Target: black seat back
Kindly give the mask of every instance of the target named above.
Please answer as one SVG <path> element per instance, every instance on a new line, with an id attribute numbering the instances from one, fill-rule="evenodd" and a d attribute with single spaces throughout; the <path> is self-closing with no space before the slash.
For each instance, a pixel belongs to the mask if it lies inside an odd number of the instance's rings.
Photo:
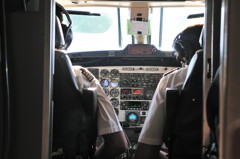
<path id="1" fill-rule="evenodd" d="M 218 157 L 218 147 L 219 125 L 219 71 L 219 67 L 215 75 L 209 90 L 207 98 L 207 105 L 206 109 L 207 115 L 207 120 L 210 130 L 210 140 L 209 144 L 205 150 L 204 155 L 204 159 L 217 159 Z"/>
<path id="2" fill-rule="evenodd" d="M 210 128 L 214 135 L 215 140 L 217 143 L 218 139 L 218 133 L 219 115 L 219 71 L 220 73 L 219 69 L 218 69 L 215 75 L 209 90 L 207 100 L 207 118 L 208 124 Z"/>
<path id="3" fill-rule="evenodd" d="M 169 148 L 169 159 L 200 159 L 202 150 L 202 123 L 203 95 L 203 51 L 201 50 L 196 52 L 196 54 L 192 58 L 188 70 L 185 82 L 184 83 L 182 91 L 179 93 L 177 90 L 176 92 L 179 96 L 178 103 L 174 102 L 172 106 L 169 106 L 169 101 L 177 101 L 175 95 L 170 91 L 172 95 L 167 92 L 166 108 L 167 121 L 166 125 L 168 131 L 166 135 L 168 148 Z M 172 110 L 167 110 L 172 108 Z"/>
<path id="4" fill-rule="evenodd" d="M 55 51 L 55 66 L 53 96 L 54 100 L 53 117 L 53 147 L 52 145 L 53 152 L 59 152 L 61 149 L 62 154 L 55 153 L 54 158 L 75 159 L 77 155 L 85 158 L 92 157 L 95 149 L 95 144 L 97 133 L 97 124 L 96 120 L 97 114 L 97 100 L 96 89 L 87 89 L 83 90 L 83 93 L 80 93 L 76 78 L 72 69 L 72 65 L 70 60 L 67 54 L 60 51 Z M 56 42 L 56 48 L 60 47 L 62 46 L 58 46 Z M 63 45 L 63 43 L 61 42 L 58 44 Z M 62 27 L 57 25 L 56 25 L 56 27 Z M 62 39 L 57 41 L 63 41 Z"/>

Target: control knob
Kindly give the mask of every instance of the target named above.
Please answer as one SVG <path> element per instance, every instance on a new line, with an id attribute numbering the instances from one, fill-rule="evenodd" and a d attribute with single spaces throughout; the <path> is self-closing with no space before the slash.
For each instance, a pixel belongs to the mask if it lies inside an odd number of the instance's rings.
<path id="1" fill-rule="evenodd" d="M 147 100 L 151 100 L 153 96 L 153 93 L 152 92 L 148 92 L 147 94 L 146 92 L 145 99 Z"/>

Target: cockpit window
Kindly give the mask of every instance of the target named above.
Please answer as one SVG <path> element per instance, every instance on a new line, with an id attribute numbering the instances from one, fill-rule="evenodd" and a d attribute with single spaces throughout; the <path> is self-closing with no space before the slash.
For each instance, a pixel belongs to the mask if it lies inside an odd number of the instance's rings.
<path id="1" fill-rule="evenodd" d="M 204 22 L 204 17 L 198 18 L 187 19 L 188 16 L 192 14 L 195 14 L 204 13 L 204 8 L 196 8 L 198 7 L 192 8 L 186 8 L 188 9 L 181 7 L 183 8 L 165 8 L 163 9 L 162 24 L 162 29 L 161 36 L 158 37 L 161 38 L 160 43 L 160 49 L 165 51 L 169 51 L 172 50 L 172 43 L 176 35 L 187 27 L 192 25 L 199 24 L 203 24 Z"/>
<path id="2" fill-rule="evenodd" d="M 118 31 L 119 30 L 117 16 L 118 18 L 117 8 L 106 8 L 102 7 L 98 8 L 92 7 L 86 7 L 78 9 L 81 11 L 85 11 L 93 13 L 97 13 L 96 12 L 100 14 L 100 16 L 90 15 L 80 15 L 70 14 L 72 21 L 73 41 L 71 45 L 68 50 L 70 52 L 86 51 L 107 50 L 115 50 L 119 48 L 118 43 L 119 40 L 118 37 L 119 36 Z M 75 9 L 76 11 L 76 8 L 71 9 L 71 10 Z"/>
<path id="3" fill-rule="evenodd" d="M 66 8 L 69 10 L 73 10 L 86 11 L 92 13 L 99 13 L 101 16 L 91 15 L 82 15 L 70 14 L 73 22 L 72 27 L 73 33 L 73 41 L 71 45 L 68 50 L 70 52 L 93 51 L 110 50 L 121 50 L 125 48 L 128 44 L 132 44 L 137 43 L 133 36 L 128 33 L 128 22 L 130 18 L 130 10 L 127 8 L 101 7 L 80 7 L 78 8 Z M 151 33 L 148 37 L 145 38 L 145 44 L 153 44 L 157 49 L 165 51 L 172 51 L 172 42 L 176 35 L 187 26 L 197 24 L 203 24 L 204 18 L 187 19 L 187 16 L 191 14 L 204 13 L 204 7 L 188 7 L 187 9 L 182 7 L 176 7 L 172 8 L 168 7 L 169 8 L 153 8 L 149 10 L 150 29 Z"/>
<path id="4" fill-rule="evenodd" d="M 101 14 L 101 16 L 94 16 L 76 15 L 71 15 L 71 17 L 75 24 L 78 24 L 72 26 L 72 29 L 74 33 L 80 33 L 97 34 L 103 34 L 109 31 L 113 25 L 113 17 L 107 14 Z"/>

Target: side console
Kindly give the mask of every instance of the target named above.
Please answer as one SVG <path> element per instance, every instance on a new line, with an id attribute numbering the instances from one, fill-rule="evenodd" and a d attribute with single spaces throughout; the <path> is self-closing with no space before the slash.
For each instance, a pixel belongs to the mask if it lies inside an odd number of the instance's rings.
<path id="1" fill-rule="evenodd" d="M 88 67 L 89 71 L 91 71 L 99 81 L 105 92 L 112 104 L 118 116 L 119 120 L 129 127 L 142 127 L 143 124 L 148 113 L 149 107 L 156 88 L 163 74 L 168 71 L 174 68 L 170 67 L 166 67 L 146 66 L 115 66 L 113 67 Z"/>

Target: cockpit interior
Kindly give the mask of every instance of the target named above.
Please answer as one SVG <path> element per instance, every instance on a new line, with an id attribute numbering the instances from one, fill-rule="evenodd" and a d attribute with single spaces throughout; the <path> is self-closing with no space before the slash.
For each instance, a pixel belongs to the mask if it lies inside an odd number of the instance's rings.
<path id="1" fill-rule="evenodd" d="M 204 23 L 205 4 L 203 1 L 193 2 L 131 2 L 97 1 L 75 2 L 61 0 L 57 0 L 68 12 L 71 18 L 71 23 L 67 17 L 64 17 L 64 23 L 71 26 L 73 34 L 73 39 L 72 43 L 66 51 L 74 67 L 79 65 L 88 69 L 99 81 L 104 91 L 111 103 L 128 138 L 131 149 L 128 153 L 123 154 L 119 157 L 135 158 L 135 150 L 137 145 L 138 137 L 147 115 L 156 88 L 161 78 L 165 73 L 174 69 L 182 67 L 181 63 L 177 60 L 172 47 L 172 43 L 176 35 L 188 26 Z"/>
<path id="2" fill-rule="evenodd" d="M 177 61 L 178 51 L 174 51 L 173 42 L 178 34 L 189 26 L 201 24 L 203 29 L 199 39 L 202 50 L 195 56 L 195 63 L 188 65 L 199 73 L 188 73 L 180 94 L 178 89 L 173 96 L 172 100 L 166 97 L 166 101 L 174 104 L 184 106 L 179 101 L 185 101 L 198 107 L 183 107 L 187 109 L 171 109 L 173 113 L 179 110 L 184 116 L 174 115 L 172 125 L 166 127 L 165 138 L 161 150 L 168 153 L 170 159 L 174 148 L 169 143 L 177 144 L 182 143 L 176 147 L 181 149 L 183 155 L 189 154 L 194 147 L 188 145 L 197 143 L 197 159 L 207 158 L 234 159 L 239 158 L 240 121 L 239 92 L 240 94 L 239 75 L 240 62 L 239 49 L 240 25 L 239 16 L 240 0 L 234 0 L 94 0 L 0 0 L 0 7 L 0 159 L 58 159 L 64 156 L 60 142 L 70 143 L 73 149 L 77 146 L 91 151 L 91 158 L 104 140 L 104 134 L 97 136 L 96 115 L 96 88 L 78 90 L 79 86 L 73 72 L 73 68 L 79 68 L 89 81 L 94 80 L 104 96 L 111 111 L 120 129 L 117 133 L 124 133 L 128 141 L 128 150 L 116 158 L 131 159 L 138 158 L 138 152 L 142 133 L 148 125 L 148 117 L 154 116 L 151 108 L 154 108 L 156 94 L 159 82 L 164 80 L 174 70 L 184 69 L 184 63 Z M 87 147 L 88 140 L 83 134 L 81 139 L 74 139 L 83 129 L 79 126 L 94 127 L 94 131 L 88 130 L 83 133 L 95 137 L 90 139 L 93 144 Z M 179 132 L 187 135 L 176 142 L 176 128 L 171 128 L 178 122 L 178 128 L 183 128 Z M 62 18 L 58 17 L 56 4 L 60 4 L 65 11 Z M 67 37 L 65 33 L 71 33 L 72 38 L 71 45 L 67 46 L 65 42 Z M 57 68 L 58 63 L 62 67 L 58 67 L 71 74 L 61 74 Z M 64 26 L 64 34 L 57 30 L 57 24 Z M 182 119 L 190 124 L 189 129 L 181 125 Z M 185 116 L 197 117 L 198 125 Z M 92 105 L 95 107 L 79 107 L 78 102 L 86 106 Z M 166 108 L 166 121 L 169 121 L 169 112 Z M 57 41 L 57 36 L 62 36 L 64 40 Z M 61 58 L 67 63 L 62 63 L 55 58 Z M 180 156 L 180 159 L 193 159 L 192 155 L 190 158 Z M 92 119 L 91 124 L 85 124 L 88 119 Z M 196 79 L 199 83 L 189 86 Z M 68 134 L 67 138 L 61 137 L 64 133 Z M 198 135 L 196 140 L 194 134 L 197 130 Z M 194 67 L 196 63 L 200 63 L 200 67 Z M 68 131 L 73 131 L 74 135 L 69 135 Z M 73 153 L 74 158 L 82 158 Z M 62 91 L 66 95 L 58 96 Z M 179 95 L 186 96 L 180 100 Z M 64 107 L 58 108 L 59 103 Z M 112 145 L 122 145 L 110 143 L 112 149 Z M 79 150 L 73 152 L 80 154 Z M 86 113 L 91 108 L 90 114 Z M 80 112 L 85 112 L 81 117 Z M 89 157 L 87 153 L 84 159 Z M 166 89 L 170 92 L 175 90 Z"/>

